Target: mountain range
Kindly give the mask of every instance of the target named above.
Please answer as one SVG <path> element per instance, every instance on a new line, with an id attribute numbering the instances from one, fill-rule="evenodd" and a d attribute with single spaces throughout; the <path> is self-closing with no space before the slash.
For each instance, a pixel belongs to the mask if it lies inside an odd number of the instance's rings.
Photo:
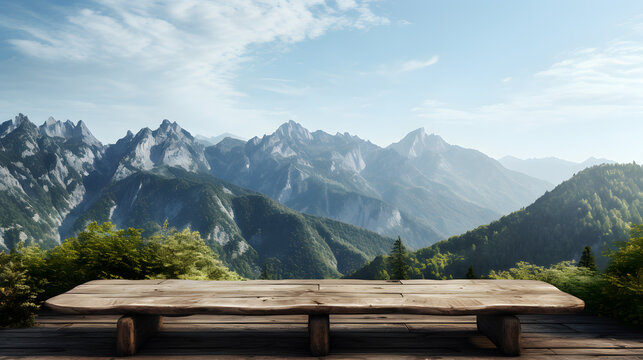
<path id="1" fill-rule="evenodd" d="M 253 138 L 246 142 L 228 138 L 216 145 L 206 149 L 206 157 L 211 166 L 211 173 L 219 178 L 262 193 L 298 211 L 339 220 L 389 236 L 402 236 L 408 245 L 414 248 L 425 246 L 451 235 L 460 233 L 497 218 L 503 214 L 529 204 L 551 187 L 548 183 L 504 168 L 499 162 L 477 151 L 448 144 L 437 135 L 429 135 L 422 129 L 411 132 L 402 140 L 385 148 L 346 133 L 332 135 L 322 131 L 311 132 L 296 122 L 288 121 L 271 134 Z"/>
<path id="2" fill-rule="evenodd" d="M 335 277 L 352 271 L 375 256 L 388 251 L 393 237 L 400 235 L 411 248 L 421 248 L 452 235 L 459 234 L 527 205 L 552 187 L 546 182 L 505 168 L 497 161 L 477 151 L 449 144 L 436 135 L 419 128 L 386 149 L 347 133 L 331 135 L 322 131 L 311 132 L 294 121 L 285 122 L 274 133 L 245 141 L 228 136 L 213 146 L 206 146 L 176 123 L 164 120 L 156 130 L 145 128 L 135 133 L 130 131 L 114 144 L 102 145 L 82 123 L 63 122 L 50 118 L 39 127 L 20 114 L 13 119 L 0 124 L 0 199 L 4 206 L 0 213 L 0 247 L 10 248 L 20 241 L 50 247 L 81 230 L 91 221 L 111 221 L 120 227 L 141 227 L 152 234 L 166 218 L 172 227 L 197 229 L 212 248 L 218 251 L 225 263 L 244 276 L 255 277 L 265 263 L 277 264 L 283 277 Z"/>
<path id="3" fill-rule="evenodd" d="M 596 261 L 599 266 L 606 266 L 606 256 L 601 256 L 605 251 L 613 248 L 614 244 L 628 239 L 630 224 L 643 224 L 643 167 L 635 164 L 603 164 L 583 170 L 545 194 L 528 207 L 507 215 L 491 223 L 416 251 L 410 254 L 411 276 L 421 278 L 462 278 L 471 266 L 477 274 L 487 274 L 491 270 L 504 270 L 522 261 L 544 266 L 567 260 L 578 260 L 585 246 L 590 246 L 596 255 Z M 350 276 L 356 278 L 373 279 L 380 278 L 389 271 L 385 257 L 379 257 Z"/>
<path id="4" fill-rule="evenodd" d="M 560 159 L 555 157 L 521 159 L 511 156 L 506 156 L 498 160 L 502 165 L 508 169 L 520 172 L 536 178 L 544 180 L 554 185 L 557 185 L 570 178 L 576 173 L 584 169 L 595 165 L 606 164 L 614 164 L 615 162 L 610 160 L 591 157 L 584 161 L 579 163 Z"/>
<path id="5" fill-rule="evenodd" d="M 217 144 L 226 138 L 230 138 L 239 140 L 243 141 L 247 141 L 248 140 L 244 138 L 227 132 L 225 132 L 221 134 L 216 136 L 210 136 L 196 135 L 195 138 L 198 141 L 203 145 L 207 147 L 208 146 L 216 145 Z"/>
<path id="6" fill-rule="evenodd" d="M 118 226 L 143 228 L 149 234 L 160 229 L 159 225 L 167 219 L 172 227 L 197 229 L 209 245 L 218 252 L 225 263 L 244 277 L 257 277 L 264 264 L 278 264 L 276 272 L 283 277 L 336 277 L 355 269 L 376 255 L 387 252 L 394 240 L 363 229 L 331 220 L 297 213 L 262 195 L 219 180 L 208 173 L 210 167 L 204 156 L 204 147 L 177 124 L 165 120 L 156 131 L 145 128 L 134 134 L 129 132 L 115 144 L 104 146 L 93 137 L 82 122 L 75 124 L 51 119 L 38 127 L 21 114 L 0 125 L 0 203 L 0 245 L 7 250 L 20 241 L 50 247 L 83 229 L 91 221 L 111 221 Z"/>

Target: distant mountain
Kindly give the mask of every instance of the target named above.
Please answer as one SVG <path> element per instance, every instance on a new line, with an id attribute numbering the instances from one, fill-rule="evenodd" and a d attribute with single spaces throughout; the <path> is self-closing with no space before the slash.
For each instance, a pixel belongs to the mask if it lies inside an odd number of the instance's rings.
<path id="1" fill-rule="evenodd" d="M 190 133 L 183 129 L 175 122 L 164 119 L 159 128 L 153 131 L 148 128 L 141 129 L 135 136 L 129 130 L 126 136 L 107 148 L 106 155 L 112 164 L 116 164 L 113 175 L 114 180 L 120 180 L 140 170 L 150 170 L 158 166 L 172 166 L 195 172 L 206 172 L 210 170 L 210 166 L 204 156 L 204 147 Z"/>
<path id="2" fill-rule="evenodd" d="M 257 277 L 264 264 L 270 264 L 274 276 L 291 277 L 336 277 L 355 269 L 376 255 L 387 252 L 394 240 L 363 229 L 331 220 L 297 213 L 264 196 L 221 181 L 209 174 L 210 166 L 205 159 L 204 147 L 177 124 L 164 120 L 157 130 L 143 129 L 135 135 L 130 132 L 115 144 L 104 146 L 94 138 L 81 121 L 76 124 L 50 119 L 39 128 L 21 114 L 14 119 L 0 124 L 0 220 L 0 249 L 12 248 L 20 241 L 51 247 L 81 230 L 91 221 L 111 221 L 120 227 L 141 227 L 151 235 L 166 218 L 172 227 L 196 229 L 228 266 L 247 277 Z M 220 147 L 234 139 L 227 138 Z"/>
<path id="3" fill-rule="evenodd" d="M 554 185 L 557 185 L 570 178 L 576 173 L 584 169 L 595 165 L 606 164 L 613 164 L 616 162 L 605 159 L 599 159 L 591 157 L 580 163 L 573 162 L 551 157 L 543 158 L 521 159 L 511 156 L 506 156 L 498 160 L 502 165 L 508 169 L 523 173 L 536 178 L 545 180 Z"/>
<path id="4" fill-rule="evenodd" d="M 240 140 L 245 142 L 248 139 L 229 133 L 226 132 L 216 136 L 209 137 L 201 135 L 196 135 L 195 138 L 198 141 L 203 145 L 207 147 L 207 146 L 211 146 L 215 145 L 219 143 L 226 138 L 228 138 Z"/>
<path id="5" fill-rule="evenodd" d="M 87 194 L 85 179 L 95 168 L 104 155 L 104 146 L 94 138 L 81 121 L 75 125 L 69 121 L 63 123 L 52 118 L 39 127 L 30 122 L 26 116 L 20 114 L 12 120 L 0 124 L 0 204 L 0 247 L 9 248 L 19 241 L 26 240 L 50 246 L 60 241 L 58 228 L 71 211 L 81 203 Z"/>
<path id="6" fill-rule="evenodd" d="M 225 140 L 215 146 L 207 148 L 206 157 L 210 163 L 213 175 L 243 187 L 258 191 L 296 210 L 315 215 L 327 217 L 369 229 L 378 233 L 393 236 L 400 235 L 408 239 L 432 242 L 442 237 L 428 225 L 390 205 L 380 199 L 376 190 L 372 189 L 366 180 L 359 176 L 359 172 L 365 165 L 365 158 L 379 147 L 348 134 L 332 136 L 321 131 L 311 133 L 296 122 L 291 121 L 279 127 L 275 133 L 260 138 L 256 137 L 245 143 L 230 139 Z"/>
<path id="7" fill-rule="evenodd" d="M 508 170 L 497 161 L 476 150 L 464 148 L 446 143 L 442 138 L 434 134 L 428 135 L 422 127 L 410 133 L 397 143 L 392 144 L 388 147 L 393 149 L 406 158 L 410 165 L 421 172 L 427 179 L 445 186 L 452 192 L 461 198 L 483 208 L 489 209 L 497 213 L 504 214 L 518 209 L 532 202 L 551 187 L 545 182 L 517 172 Z"/>
<path id="8" fill-rule="evenodd" d="M 578 260 L 584 247 L 589 244 L 598 255 L 613 246 L 614 242 L 628 239 L 629 224 L 643 224 L 643 167 L 635 164 L 619 165 L 600 165 L 583 170 L 541 197 L 531 205 L 484 226 L 417 251 L 410 256 L 414 277 L 435 278 L 462 277 L 472 265 L 476 274 L 486 274 L 491 270 L 507 269 L 519 261 L 525 261 L 539 265 L 547 265 L 565 260 Z M 350 276 L 358 278 L 379 278 L 387 269 L 387 262 L 380 256 Z M 606 263 L 605 257 L 596 255 L 599 266 Z"/>
<path id="9" fill-rule="evenodd" d="M 253 138 L 246 143 L 229 141 L 207 148 L 206 155 L 214 175 L 232 183 L 261 192 L 296 210 L 349 223 L 390 236 L 401 235 L 411 247 L 419 248 L 451 235 L 462 232 L 499 217 L 502 213 L 517 209 L 529 203 L 545 192 L 549 185 L 545 182 L 505 169 L 496 161 L 479 152 L 449 145 L 437 135 L 427 135 L 423 128 L 412 132 L 401 141 L 385 149 L 347 133 L 331 135 L 322 131 L 310 132 L 295 121 L 289 121 L 278 128 L 273 134 Z"/>

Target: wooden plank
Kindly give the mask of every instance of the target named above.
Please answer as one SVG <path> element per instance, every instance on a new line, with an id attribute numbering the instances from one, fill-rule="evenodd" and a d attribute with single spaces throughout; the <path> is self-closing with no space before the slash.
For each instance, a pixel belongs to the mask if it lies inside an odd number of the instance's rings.
<path id="1" fill-rule="evenodd" d="M 55 310 L 71 313 L 86 314 L 114 314 L 133 313 L 156 314 L 252 314 L 256 315 L 329 313 L 342 314 L 381 313 L 439 314 L 450 315 L 518 313 L 565 313 L 581 311 L 584 305 L 582 301 L 543 282 L 515 280 L 459 280 L 347 281 L 339 280 L 227 281 L 164 280 L 105 280 L 86 283 L 47 301 L 46 305 Z"/>
<path id="2" fill-rule="evenodd" d="M 137 280 L 115 279 L 109 279 L 105 280 L 95 280 L 89 281 L 83 284 L 89 284 L 112 285 L 120 286 L 125 285 L 131 285 L 136 284 L 140 285 L 147 284 L 159 284 L 167 280 L 164 279 L 159 279 Z"/>
<path id="3" fill-rule="evenodd" d="M 150 285 L 142 284 L 144 285 L 118 286 L 107 286 L 99 284 L 82 284 L 68 291 L 67 293 L 104 294 L 145 294 L 153 292 L 178 293 L 200 293 L 209 294 L 239 292 L 247 293 L 258 292 L 270 292 L 277 294 L 284 292 L 296 291 L 303 292 L 307 291 L 314 292 L 319 289 L 319 285 L 315 284 L 285 284 L 281 285 L 261 284 L 250 284 L 243 286 L 237 282 L 234 286 L 230 285 L 225 286 L 212 282 L 213 283 L 194 284 L 190 285 L 186 284 L 181 285 L 169 283 Z"/>
<path id="4" fill-rule="evenodd" d="M 479 331 L 487 336 L 499 349 L 503 354 L 510 356 L 519 356 L 521 351 L 520 344 L 520 338 L 521 328 L 519 319 L 517 317 L 510 315 L 477 315 L 477 326 Z"/>
<path id="5" fill-rule="evenodd" d="M 330 337 L 329 314 L 320 314 L 318 315 L 309 315 L 308 327 L 310 350 L 312 356 L 326 356 L 329 352 Z"/>
<path id="6" fill-rule="evenodd" d="M 455 292 L 464 294 L 469 293 L 515 293 L 517 292 L 528 293 L 534 292 L 539 293 L 560 293 L 560 290 L 553 286 L 544 282 L 528 280 L 403 280 L 404 284 L 359 284 L 351 285 L 338 283 L 328 284 L 320 284 L 320 290 L 342 292 L 346 291 L 365 292 L 386 292 L 415 293 L 449 293 L 453 294 Z"/>
<path id="7" fill-rule="evenodd" d="M 118 319 L 116 341 L 116 352 L 118 356 L 130 356 L 135 354 L 145 340 L 160 329 L 162 323 L 162 319 L 160 316 L 138 315 L 126 315 Z"/>

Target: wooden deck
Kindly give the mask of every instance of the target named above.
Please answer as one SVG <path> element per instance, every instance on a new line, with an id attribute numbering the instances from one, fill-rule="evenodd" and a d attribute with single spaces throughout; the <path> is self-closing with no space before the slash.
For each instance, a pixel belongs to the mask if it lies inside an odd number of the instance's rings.
<path id="1" fill-rule="evenodd" d="M 476 331 L 475 316 L 398 315 L 331 315 L 331 354 L 326 359 L 408 359 L 447 358 L 505 359 L 488 339 Z M 180 359 L 285 358 L 309 358 L 307 331 L 307 317 L 299 315 L 276 316 L 194 315 L 196 316 L 164 318 L 163 329 L 144 345 L 134 359 Z M 591 359 L 602 357 L 613 359 L 643 359 L 643 333 L 622 327 L 612 320 L 580 314 L 576 315 L 519 315 L 522 323 L 523 359 Z M 117 315 L 70 315 L 42 312 L 38 318 L 39 328 L 0 330 L 0 359 L 26 358 L 31 359 L 107 359 L 115 356 L 114 344 Z"/>

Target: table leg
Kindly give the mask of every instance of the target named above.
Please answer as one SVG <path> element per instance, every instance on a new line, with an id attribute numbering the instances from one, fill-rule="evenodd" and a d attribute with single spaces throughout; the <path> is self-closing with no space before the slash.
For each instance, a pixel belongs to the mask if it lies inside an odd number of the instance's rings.
<path id="1" fill-rule="evenodd" d="M 157 315 L 123 315 L 118 321 L 117 326 L 116 351 L 118 356 L 127 356 L 134 355 L 144 341 L 160 329 L 162 325 L 162 317 Z"/>
<path id="2" fill-rule="evenodd" d="M 309 315 L 308 325 L 311 356 L 326 356 L 329 352 L 329 314 L 323 314 L 319 315 Z"/>
<path id="3" fill-rule="evenodd" d="M 499 349 L 503 353 L 508 356 L 519 356 L 521 351 L 520 346 L 520 339 L 521 327 L 519 319 L 515 316 L 511 315 L 477 315 L 477 326 L 478 330 L 489 338 Z"/>

